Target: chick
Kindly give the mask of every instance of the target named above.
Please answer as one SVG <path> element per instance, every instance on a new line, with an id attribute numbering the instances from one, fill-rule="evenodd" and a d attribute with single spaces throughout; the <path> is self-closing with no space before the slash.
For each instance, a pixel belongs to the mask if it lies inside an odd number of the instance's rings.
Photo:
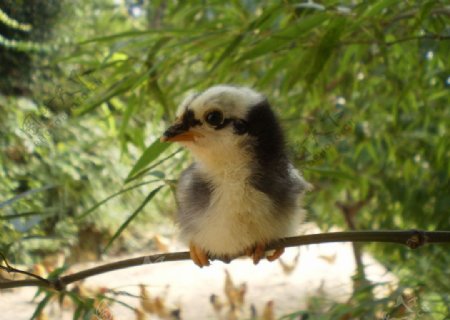
<path id="1" fill-rule="evenodd" d="M 179 206 L 178 220 L 182 238 L 189 243 L 191 259 L 201 267 L 209 265 L 209 257 L 216 257 L 230 259 L 243 254 L 251 255 L 256 265 L 265 255 L 265 249 L 268 243 L 294 234 L 303 219 L 304 213 L 300 206 L 301 195 L 309 188 L 308 184 L 290 162 L 286 154 L 285 143 L 282 129 L 266 98 L 261 94 L 249 88 L 224 85 L 217 85 L 201 93 L 191 95 L 182 102 L 178 110 L 176 122 L 165 131 L 161 141 L 178 142 L 187 148 L 194 156 L 195 162 L 183 172 L 178 182 L 177 199 Z M 279 249 L 268 256 L 268 260 L 273 261 L 283 253 L 283 249 Z"/>

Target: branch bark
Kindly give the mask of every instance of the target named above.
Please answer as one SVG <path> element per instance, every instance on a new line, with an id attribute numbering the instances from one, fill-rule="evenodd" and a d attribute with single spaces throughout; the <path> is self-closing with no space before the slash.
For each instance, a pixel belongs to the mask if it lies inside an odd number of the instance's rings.
<path id="1" fill-rule="evenodd" d="M 374 242 L 402 244 L 414 249 L 426 244 L 450 244 L 450 231 L 431 231 L 411 230 L 409 231 L 363 231 L 339 232 L 315 234 L 292 237 L 282 239 L 267 246 L 267 250 L 315 244 L 334 242 Z M 71 274 L 51 279 L 29 279 L 0 282 L 0 289 L 5 289 L 28 286 L 34 286 L 51 288 L 60 291 L 65 290 L 66 286 L 74 282 L 82 280 L 92 276 L 130 267 L 150 264 L 174 261 L 189 260 L 190 258 L 189 252 L 176 252 L 172 253 L 166 253 L 143 256 L 119 261 L 102 265 Z M 17 269 L 11 267 L 5 259 L 5 265 L 0 265 L 0 268 L 10 272 L 18 272 Z M 215 257 L 211 257 L 212 260 L 220 260 L 226 262 L 230 261 Z"/>

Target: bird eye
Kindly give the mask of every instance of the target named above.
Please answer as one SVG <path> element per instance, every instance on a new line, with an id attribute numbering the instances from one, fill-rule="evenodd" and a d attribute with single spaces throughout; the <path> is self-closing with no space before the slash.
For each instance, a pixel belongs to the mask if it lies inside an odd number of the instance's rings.
<path id="1" fill-rule="evenodd" d="M 209 124 L 213 126 L 217 126 L 221 124 L 223 120 L 223 113 L 220 111 L 216 110 L 208 112 L 205 116 L 205 121 Z"/>

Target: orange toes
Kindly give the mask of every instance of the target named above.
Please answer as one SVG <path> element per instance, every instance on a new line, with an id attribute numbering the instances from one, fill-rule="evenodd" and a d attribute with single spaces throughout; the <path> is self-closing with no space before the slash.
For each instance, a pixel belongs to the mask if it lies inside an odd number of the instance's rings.
<path id="1" fill-rule="evenodd" d="M 258 243 L 252 247 L 248 248 L 245 250 L 245 254 L 253 259 L 253 262 L 255 265 L 259 263 L 259 261 L 265 257 L 265 244 L 263 243 Z"/>
<path id="2" fill-rule="evenodd" d="M 253 262 L 255 265 L 259 263 L 260 260 L 266 257 L 266 253 L 265 251 L 266 247 L 266 243 L 257 243 L 254 247 L 248 248 L 245 252 L 245 254 L 253 258 Z M 272 262 L 273 261 L 279 258 L 284 252 L 284 248 L 280 248 L 273 250 L 273 252 L 269 255 L 267 255 L 267 260 Z"/>
<path id="3" fill-rule="evenodd" d="M 265 257 L 265 245 L 260 243 L 258 244 L 256 244 L 256 245 L 253 252 L 253 262 L 255 265 L 258 264 L 261 259 Z"/>
<path id="4" fill-rule="evenodd" d="M 204 266 L 208 266 L 210 265 L 208 256 L 206 252 L 197 246 L 192 243 L 191 243 L 189 247 L 190 251 L 190 256 L 194 263 L 200 267 L 202 268 Z"/>
<path id="5" fill-rule="evenodd" d="M 279 249 L 275 249 L 273 253 L 271 255 L 267 256 L 267 260 L 271 262 L 277 259 L 284 253 L 285 249 L 283 248 L 277 248 Z"/>

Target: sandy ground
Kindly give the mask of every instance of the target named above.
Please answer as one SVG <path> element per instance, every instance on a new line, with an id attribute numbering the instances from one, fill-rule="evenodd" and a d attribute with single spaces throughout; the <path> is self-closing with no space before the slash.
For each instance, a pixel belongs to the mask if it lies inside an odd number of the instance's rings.
<path id="1" fill-rule="evenodd" d="M 153 297 L 163 297 L 169 308 L 180 308 L 182 319 L 219 319 L 209 301 L 212 294 L 217 295 L 222 301 L 226 301 L 224 290 L 225 269 L 229 272 L 235 284 L 245 283 L 247 287 L 245 298 L 245 304 L 239 312 L 240 318 L 248 318 L 250 314 L 250 305 L 254 306 L 260 316 L 268 301 L 273 301 L 274 313 L 279 317 L 306 308 L 311 297 L 321 296 L 332 301 L 345 301 L 349 296 L 352 286 L 351 278 L 355 269 L 351 245 L 341 243 L 304 246 L 300 249 L 294 248 L 287 250 L 282 259 L 289 266 L 293 267 L 290 273 L 285 271 L 280 263 L 263 261 L 255 267 L 249 259 L 239 259 L 227 264 L 214 261 L 210 267 L 201 269 L 197 267 L 190 261 L 171 262 L 135 267 L 108 273 L 89 278 L 85 282 L 85 287 L 107 287 L 137 295 L 139 294 L 139 284 L 145 284 Z M 0 319 L 30 319 L 36 304 L 31 302 L 36 288 L 19 288 L 11 291 L 0 292 Z M 363 260 L 367 266 L 368 277 L 374 281 L 395 281 L 394 277 L 372 258 L 366 255 Z M 137 319 L 134 311 L 119 304 L 113 304 L 111 310 L 115 319 Z M 61 312 L 56 303 L 46 311 L 49 319 L 72 319 L 72 312 L 68 311 Z M 139 307 L 139 300 L 135 297 L 120 296 L 121 300 L 134 307 Z M 74 269 L 83 269 L 93 264 L 76 265 Z M 157 319 L 149 316 L 145 319 Z M 295 262 L 300 251 L 299 259 Z"/>

